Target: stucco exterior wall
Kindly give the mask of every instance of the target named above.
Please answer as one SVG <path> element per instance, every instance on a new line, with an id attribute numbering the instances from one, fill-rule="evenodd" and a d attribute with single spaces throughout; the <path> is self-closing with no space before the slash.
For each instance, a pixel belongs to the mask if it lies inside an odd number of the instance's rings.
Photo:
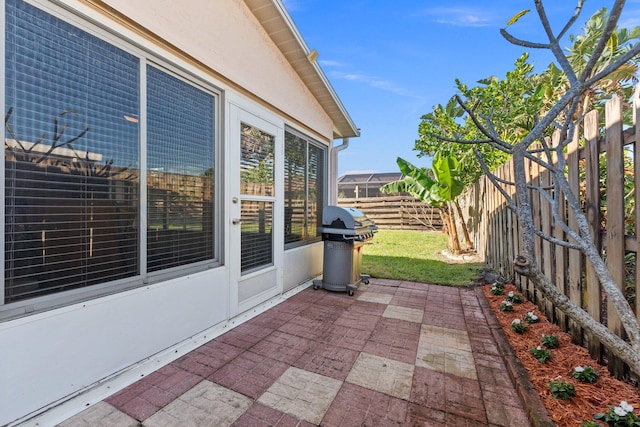
<path id="1" fill-rule="evenodd" d="M 323 266 L 323 249 L 324 247 L 322 242 L 303 246 L 286 251 L 284 255 L 284 280 L 283 285 L 285 291 L 294 288 L 301 283 L 318 276 L 322 274 Z"/>
<path id="2" fill-rule="evenodd" d="M 227 257 L 220 266 L 194 274 L 6 321 L 0 323 L 0 354 L 5 355 L 0 367 L 0 381 L 11 386 L 0 388 L 0 426 L 25 418 L 32 424 L 51 425 L 100 400 L 107 394 L 196 347 L 232 325 L 251 307 L 267 303 L 264 297 L 254 304 L 249 294 L 245 308 L 237 303 L 244 297 L 230 281 L 229 245 L 228 238 L 223 247 Z M 186 2 L 171 0 L 104 0 L 105 4 L 127 17 L 139 30 L 133 31 L 91 5 L 92 1 L 60 0 L 76 23 L 85 16 L 126 40 L 221 90 L 223 116 L 228 119 L 231 102 L 237 105 L 246 103 L 256 115 L 268 118 L 281 132 L 287 124 L 313 134 L 313 138 L 329 144 L 333 135 L 332 121 L 263 29 L 242 0 L 190 0 Z M 322 272 L 322 242 L 284 251 L 283 232 L 276 242 L 279 287 L 273 292 L 294 291 L 299 283 Z M 210 69 L 210 73 L 154 43 L 146 31 L 154 33 Z M 222 153 L 228 158 L 220 166 L 228 172 L 233 169 L 229 159 L 231 141 L 228 130 L 221 134 Z M 231 223 L 229 179 L 225 179 L 223 227 Z M 221 120 L 222 127 L 231 128 L 229 124 Z"/>
<path id="3" fill-rule="evenodd" d="M 192 0 L 185 2 L 170 0 L 105 0 L 104 2 L 133 21 L 177 47 L 243 88 L 304 124 L 326 138 L 325 143 L 332 139 L 332 123 L 281 53 L 242 0 Z"/>

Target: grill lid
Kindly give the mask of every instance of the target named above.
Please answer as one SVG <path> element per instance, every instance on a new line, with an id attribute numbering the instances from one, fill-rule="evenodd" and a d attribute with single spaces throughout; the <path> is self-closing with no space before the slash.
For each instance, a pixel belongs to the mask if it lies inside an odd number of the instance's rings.
<path id="1" fill-rule="evenodd" d="M 377 230 L 377 226 L 362 212 L 355 208 L 335 206 L 326 206 L 323 210 L 322 222 L 323 226 L 318 230 L 322 233 L 349 235 L 358 235 L 360 239 L 365 238 L 371 238 Z"/>

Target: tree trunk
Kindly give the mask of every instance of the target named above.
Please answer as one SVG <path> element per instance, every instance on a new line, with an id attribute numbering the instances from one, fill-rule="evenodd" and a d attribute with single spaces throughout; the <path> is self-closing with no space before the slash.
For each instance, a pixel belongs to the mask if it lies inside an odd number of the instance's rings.
<path id="1" fill-rule="evenodd" d="M 465 221 L 464 218 L 462 210 L 457 200 L 457 199 L 453 202 L 455 205 L 457 210 L 465 240 L 467 250 L 473 250 L 474 246 L 472 241 Z"/>
<path id="2" fill-rule="evenodd" d="M 445 204 L 441 209 L 447 228 L 447 233 L 449 241 L 449 246 L 452 252 L 457 255 L 461 253 L 461 250 L 458 237 L 457 229 L 453 212 L 448 204 Z"/>

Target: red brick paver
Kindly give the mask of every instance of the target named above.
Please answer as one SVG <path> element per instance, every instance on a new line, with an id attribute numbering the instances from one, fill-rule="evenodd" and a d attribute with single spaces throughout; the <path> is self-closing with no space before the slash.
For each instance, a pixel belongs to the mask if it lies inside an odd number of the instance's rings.
<path id="1" fill-rule="evenodd" d="M 96 405 L 94 411 L 120 411 L 122 416 L 141 423 L 174 416 L 176 408 L 191 408 L 188 402 L 178 405 L 170 404 L 196 386 L 233 404 L 240 399 L 244 402 L 242 412 L 229 426 L 305 426 L 320 425 L 330 427 L 365 426 L 529 426 L 526 414 L 481 308 L 478 295 L 473 289 L 442 287 L 418 283 L 372 279 L 370 285 L 360 287 L 351 298 L 345 293 L 306 289 L 267 311 L 251 319 L 105 399 L 106 404 Z M 61 426 L 72 427 L 82 425 L 79 416 L 68 420 Z M 378 363 L 375 375 L 363 369 L 363 363 Z M 468 359 L 471 350 L 473 362 L 457 364 L 452 354 Z M 333 390 L 329 403 L 313 408 L 327 396 L 323 390 Z M 201 424 L 187 414 L 178 414 L 196 426 Z M 274 400 L 281 396 L 305 408 Z M 298 400 L 302 396 L 318 396 L 307 401 Z"/>

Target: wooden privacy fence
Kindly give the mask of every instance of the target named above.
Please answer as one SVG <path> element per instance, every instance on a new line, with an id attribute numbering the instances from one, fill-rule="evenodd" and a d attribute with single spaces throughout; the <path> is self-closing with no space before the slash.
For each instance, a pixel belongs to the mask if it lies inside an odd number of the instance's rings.
<path id="1" fill-rule="evenodd" d="M 361 211 L 374 221 L 377 226 L 382 229 L 427 230 L 431 230 L 442 231 L 443 225 L 439 210 L 410 196 L 387 196 L 385 197 L 363 198 L 342 198 L 338 199 L 338 205 L 346 207 L 352 207 Z"/>
<path id="2" fill-rule="evenodd" d="M 640 189 L 635 184 L 635 174 L 640 171 L 640 151 L 637 146 L 639 130 L 636 126 L 623 130 L 623 111 L 621 98 L 614 98 L 605 105 L 605 130 L 601 130 L 597 111 L 588 112 L 580 126 L 580 132 L 569 145 L 566 154 L 566 175 L 573 193 L 579 196 L 597 246 L 603 256 L 619 289 L 625 292 L 635 312 L 640 312 L 640 299 L 635 297 L 640 271 L 636 266 L 640 223 L 634 219 L 640 215 Z M 515 283 L 522 292 L 564 330 L 570 332 L 575 341 L 588 347 L 592 356 L 599 361 L 607 361 L 612 372 L 618 376 L 624 375 L 625 367 L 594 339 L 567 320 L 566 316 L 536 291 L 527 279 L 514 273 L 513 261 L 520 248 L 518 220 L 515 213 L 507 209 L 505 200 L 486 176 L 464 194 L 464 203 L 468 225 L 479 253 L 490 267 Z M 555 245 L 536 236 L 535 257 L 545 275 L 576 304 L 619 336 L 624 337 L 620 321 L 613 307 L 609 306 L 595 273 L 578 251 Z M 538 191 L 530 190 L 530 200 L 535 226 L 548 235 L 567 241 L 567 236 L 553 218 L 551 205 Z M 529 184 L 536 187 L 550 189 L 553 183 L 549 172 L 530 160 L 526 165 Z M 573 230 L 577 230 L 576 219 L 563 202 L 558 205 L 559 214 Z M 514 175 L 513 164 L 509 162 L 494 172 L 499 177 L 512 182 Z M 640 110 L 635 106 L 632 111 L 635 124 Z M 555 133 L 550 143 L 558 145 L 559 133 Z M 514 188 L 506 187 L 507 193 L 514 197 Z"/>

